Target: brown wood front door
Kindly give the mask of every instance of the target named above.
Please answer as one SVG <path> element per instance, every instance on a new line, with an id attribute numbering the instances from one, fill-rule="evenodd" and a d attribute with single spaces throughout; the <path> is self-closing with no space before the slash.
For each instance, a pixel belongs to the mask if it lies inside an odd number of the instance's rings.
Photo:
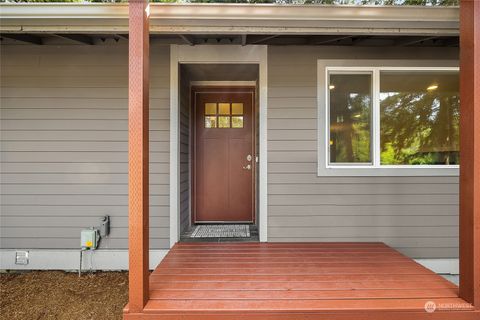
<path id="1" fill-rule="evenodd" d="M 254 88 L 240 88 L 192 88 L 193 120 L 194 131 L 193 138 L 193 209 L 194 222 L 254 222 L 254 177 L 255 173 L 254 120 Z"/>

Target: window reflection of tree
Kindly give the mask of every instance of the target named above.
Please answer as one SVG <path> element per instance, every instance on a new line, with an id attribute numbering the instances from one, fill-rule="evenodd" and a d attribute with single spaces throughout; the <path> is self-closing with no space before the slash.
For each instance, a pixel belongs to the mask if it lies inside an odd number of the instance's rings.
<path id="1" fill-rule="evenodd" d="M 410 80 L 405 75 L 394 79 L 398 87 L 404 87 L 397 91 L 390 90 L 381 93 L 381 164 L 458 164 L 459 152 L 459 112 L 458 75 L 451 75 L 443 77 L 436 77 L 440 80 L 434 81 L 431 75 L 417 81 L 411 80 L 416 77 L 412 75 Z M 432 83 L 440 83 L 438 89 L 429 91 L 425 89 Z M 408 88 L 413 81 L 416 89 Z"/>
<path id="2" fill-rule="evenodd" d="M 371 75 L 362 74 L 364 75 L 331 75 L 329 83 L 335 87 L 330 90 L 330 142 L 331 146 L 330 159 L 331 163 L 346 163 L 350 162 L 363 163 L 371 162 L 370 142 L 371 96 Z"/>

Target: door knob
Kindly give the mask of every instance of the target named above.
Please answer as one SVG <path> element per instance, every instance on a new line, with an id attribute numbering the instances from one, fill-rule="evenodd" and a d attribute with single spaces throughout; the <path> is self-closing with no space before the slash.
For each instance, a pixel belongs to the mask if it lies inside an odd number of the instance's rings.
<path id="1" fill-rule="evenodd" d="M 245 166 L 243 166 L 244 171 L 245 170 L 251 170 L 251 165 L 249 164 Z"/>

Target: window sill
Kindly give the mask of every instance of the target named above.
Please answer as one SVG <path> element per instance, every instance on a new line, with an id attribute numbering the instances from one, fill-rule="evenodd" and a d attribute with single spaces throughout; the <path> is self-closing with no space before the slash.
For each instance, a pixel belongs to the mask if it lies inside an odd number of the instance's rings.
<path id="1" fill-rule="evenodd" d="M 385 166 L 381 167 L 363 166 L 336 166 L 318 167 L 318 176 L 367 176 L 365 177 L 374 176 L 384 176 L 388 177 L 397 176 L 459 176 L 459 166 L 455 165 L 450 166 L 444 166 L 440 167 L 430 166 L 420 166 L 416 167 L 408 166 Z"/>

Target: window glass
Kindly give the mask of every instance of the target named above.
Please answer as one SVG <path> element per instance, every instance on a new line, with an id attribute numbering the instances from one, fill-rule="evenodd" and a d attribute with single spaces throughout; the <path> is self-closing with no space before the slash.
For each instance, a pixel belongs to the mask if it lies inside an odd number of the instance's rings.
<path id="1" fill-rule="evenodd" d="M 230 117 L 228 116 L 219 116 L 218 119 L 218 128 L 230 128 Z"/>
<path id="2" fill-rule="evenodd" d="M 218 114 L 225 115 L 229 115 L 230 113 L 230 104 L 228 103 L 219 103 L 218 106 L 219 107 Z"/>
<path id="3" fill-rule="evenodd" d="M 406 71 L 381 71 L 380 76 L 380 148 L 382 165 L 448 165 L 459 164 L 459 81 L 458 72 L 444 71 L 430 71 L 426 72 Z"/>
<path id="4" fill-rule="evenodd" d="M 243 103 L 232 103 L 232 115 L 243 115 Z"/>
<path id="5" fill-rule="evenodd" d="M 232 116 L 232 128 L 243 128 L 243 116 Z"/>
<path id="6" fill-rule="evenodd" d="M 215 103 L 205 103 L 205 115 L 215 115 L 216 113 L 216 108 L 217 104 Z"/>
<path id="7" fill-rule="evenodd" d="M 205 119 L 205 128 L 216 128 L 217 126 L 217 117 L 215 116 L 206 116 Z"/>
<path id="8" fill-rule="evenodd" d="M 371 154 L 371 131 L 372 77 L 372 73 L 364 73 L 360 74 L 329 74 L 329 90 L 330 134 L 330 163 L 371 163 L 372 159 Z"/>

